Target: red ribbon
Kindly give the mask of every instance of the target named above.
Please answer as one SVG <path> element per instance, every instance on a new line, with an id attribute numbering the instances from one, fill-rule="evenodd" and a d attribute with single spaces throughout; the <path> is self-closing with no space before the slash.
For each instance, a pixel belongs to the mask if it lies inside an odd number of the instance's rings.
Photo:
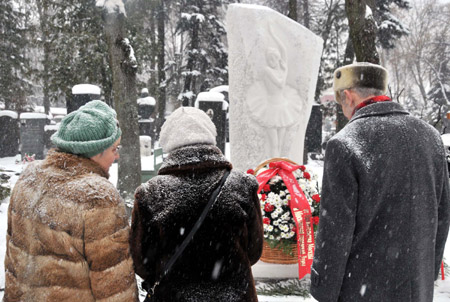
<path id="1" fill-rule="evenodd" d="M 265 184 L 275 175 L 280 175 L 284 182 L 291 196 L 289 206 L 295 222 L 297 230 L 297 242 L 299 269 L 299 279 L 302 279 L 306 274 L 310 274 L 314 251 L 314 235 L 311 209 L 308 201 L 292 172 L 300 168 L 300 166 L 284 161 L 270 163 L 269 169 L 256 176 L 259 184 L 258 193 L 259 193 Z"/>

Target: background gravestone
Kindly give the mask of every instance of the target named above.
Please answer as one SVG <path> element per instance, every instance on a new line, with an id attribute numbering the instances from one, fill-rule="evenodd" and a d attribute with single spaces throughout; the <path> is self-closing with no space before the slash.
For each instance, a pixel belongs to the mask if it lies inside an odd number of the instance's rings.
<path id="1" fill-rule="evenodd" d="M 8 157 L 17 155 L 19 152 L 19 148 L 20 136 L 18 115 L 16 112 L 8 110 L 0 111 L 0 157 Z"/>
<path id="2" fill-rule="evenodd" d="M 79 84 L 72 87 L 72 98 L 69 98 L 66 103 L 67 110 L 67 114 L 78 109 L 78 108 L 92 100 L 100 100 L 101 91 L 99 87 L 95 85 L 89 84 Z"/>
<path id="3" fill-rule="evenodd" d="M 58 130 L 59 126 L 59 124 L 53 124 L 49 125 L 45 125 L 44 128 L 44 156 L 47 154 L 48 150 L 55 147 L 51 141 L 51 136 Z"/>
<path id="4" fill-rule="evenodd" d="M 154 125 L 154 121 L 151 117 L 155 109 L 156 101 L 153 97 L 149 96 L 148 89 L 144 87 L 141 91 L 141 97 L 137 100 L 139 120 L 138 119 L 139 127 L 139 132 L 140 136 L 150 136 L 153 141 L 155 140 Z"/>
<path id="5" fill-rule="evenodd" d="M 45 127 L 49 122 L 46 114 L 40 113 L 20 113 L 20 131 L 21 153 L 22 158 L 24 158 L 26 154 L 31 155 L 35 154 L 35 159 L 44 159 L 45 139 L 45 135 L 44 131 Z"/>
<path id="6" fill-rule="evenodd" d="M 217 147 L 225 154 L 226 128 L 226 116 L 228 107 L 228 103 L 226 102 L 223 94 L 216 92 L 202 92 L 198 94 L 198 95 L 194 105 L 195 107 L 200 109 L 208 114 L 216 127 L 217 134 L 216 139 Z"/>
<path id="7" fill-rule="evenodd" d="M 228 94 L 229 86 L 227 85 L 219 85 L 221 86 L 217 86 L 210 89 L 209 92 L 218 92 L 222 94 L 223 94 L 225 100 L 228 104 L 229 105 L 229 93 Z M 225 132 L 226 142 L 227 142 L 231 141 L 229 139 L 229 106 L 228 107 L 226 114 L 226 127 Z"/>
<path id="8" fill-rule="evenodd" d="M 305 141 L 306 152 L 308 153 L 313 152 L 317 153 L 321 153 L 322 135 L 322 113 L 319 104 L 313 104 L 312 109 L 307 128 L 306 132 Z"/>

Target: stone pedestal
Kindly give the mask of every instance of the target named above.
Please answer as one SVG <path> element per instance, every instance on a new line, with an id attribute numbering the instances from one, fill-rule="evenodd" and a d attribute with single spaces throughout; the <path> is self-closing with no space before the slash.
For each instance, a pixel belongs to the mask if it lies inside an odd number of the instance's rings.
<path id="1" fill-rule="evenodd" d="M 255 265 L 252 266 L 252 271 L 254 278 L 271 278 L 275 279 L 294 278 L 298 278 L 298 264 L 279 264 L 267 263 L 262 261 L 258 261 Z"/>

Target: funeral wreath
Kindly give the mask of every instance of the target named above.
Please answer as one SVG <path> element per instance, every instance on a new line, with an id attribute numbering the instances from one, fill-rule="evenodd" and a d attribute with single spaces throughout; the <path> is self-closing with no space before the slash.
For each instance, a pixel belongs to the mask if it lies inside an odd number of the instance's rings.
<path id="1" fill-rule="evenodd" d="M 292 255 L 294 251 L 292 247 L 297 241 L 297 230 L 293 215 L 289 205 L 292 198 L 291 193 L 280 175 L 276 174 L 267 183 L 261 186 L 258 195 L 260 202 L 262 214 L 264 230 L 264 238 L 266 242 L 272 249 L 276 248 L 282 250 L 284 253 Z M 312 221 L 315 233 L 319 220 L 320 198 L 320 189 L 317 175 L 315 175 L 303 165 L 299 165 L 297 170 L 292 171 L 292 176 L 294 177 L 302 191 L 311 209 Z M 273 163 L 269 163 L 257 171 L 249 170 L 248 173 L 253 174 L 258 178 L 258 175 L 269 169 L 273 168 Z"/>

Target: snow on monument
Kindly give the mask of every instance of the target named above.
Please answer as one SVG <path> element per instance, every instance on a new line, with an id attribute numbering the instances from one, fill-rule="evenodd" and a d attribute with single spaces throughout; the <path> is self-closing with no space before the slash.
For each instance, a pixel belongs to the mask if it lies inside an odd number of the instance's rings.
<path id="1" fill-rule="evenodd" d="M 230 147 L 231 159 L 235 168 L 243 170 L 253 168 L 266 159 L 274 157 L 285 157 L 302 164 L 305 134 L 313 102 L 322 49 L 323 40 L 298 23 L 264 6 L 241 4 L 230 4 L 227 13 L 227 32 L 229 48 Z"/>

